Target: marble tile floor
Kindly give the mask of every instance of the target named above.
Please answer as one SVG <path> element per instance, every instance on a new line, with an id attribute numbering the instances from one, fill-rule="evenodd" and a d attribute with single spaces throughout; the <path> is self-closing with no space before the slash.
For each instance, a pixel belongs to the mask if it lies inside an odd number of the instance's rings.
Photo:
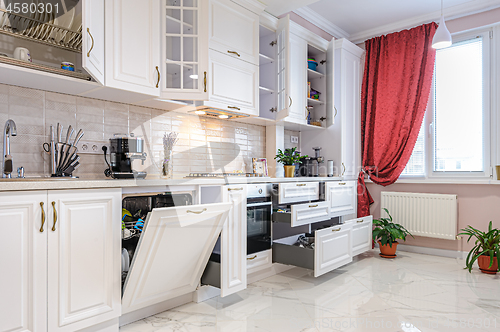
<path id="1" fill-rule="evenodd" d="M 219 331 L 236 332 L 271 331 L 275 332 L 344 331 L 424 332 L 445 331 L 500 331 L 500 277 L 483 274 L 476 269 L 470 274 L 464 269 L 464 260 L 411 253 L 399 251 L 397 259 L 385 259 L 378 256 L 378 249 L 359 255 L 351 264 L 315 279 L 310 270 L 295 268 L 252 284 L 245 290 L 224 298 L 215 298 L 199 304 L 190 303 L 121 327 L 119 332 L 165 332 L 169 331 L 188 332 L 212 332 Z"/>

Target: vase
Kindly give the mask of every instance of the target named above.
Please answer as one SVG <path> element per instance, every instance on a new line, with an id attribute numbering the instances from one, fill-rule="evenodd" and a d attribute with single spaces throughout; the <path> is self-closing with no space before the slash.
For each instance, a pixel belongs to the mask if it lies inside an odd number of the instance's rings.
<path id="1" fill-rule="evenodd" d="M 168 179 L 172 178 L 173 168 L 173 151 L 171 150 L 165 150 L 164 152 L 164 156 L 162 160 L 162 165 L 161 174 L 163 178 L 168 178 Z"/>
<path id="2" fill-rule="evenodd" d="M 284 167 L 285 173 L 285 177 L 294 177 L 295 169 L 295 165 L 285 165 Z"/>

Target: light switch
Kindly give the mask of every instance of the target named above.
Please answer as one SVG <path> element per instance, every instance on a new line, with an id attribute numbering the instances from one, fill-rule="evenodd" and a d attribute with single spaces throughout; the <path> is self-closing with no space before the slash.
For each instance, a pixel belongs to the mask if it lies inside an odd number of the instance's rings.
<path id="1" fill-rule="evenodd" d="M 291 136 L 291 143 L 298 143 L 298 136 Z"/>

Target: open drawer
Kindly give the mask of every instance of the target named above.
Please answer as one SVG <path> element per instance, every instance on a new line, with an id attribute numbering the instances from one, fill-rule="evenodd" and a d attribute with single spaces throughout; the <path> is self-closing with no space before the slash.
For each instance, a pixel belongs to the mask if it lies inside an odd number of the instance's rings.
<path id="1" fill-rule="evenodd" d="M 345 222 L 345 225 L 352 225 L 352 252 L 353 256 L 358 255 L 371 249 L 372 245 L 372 226 L 373 218 L 371 215 L 366 217 L 349 220 Z"/>
<path id="2" fill-rule="evenodd" d="M 352 261 L 352 225 L 343 224 L 314 231 L 314 248 L 302 247 L 295 245 L 300 234 L 274 241 L 272 250 L 273 258 L 273 262 L 301 267 L 313 270 L 315 278 L 336 269 Z"/>
<path id="3" fill-rule="evenodd" d="M 330 219 L 330 208 L 329 203 L 325 201 L 317 202 L 298 204 L 291 205 L 288 212 L 274 212 L 272 217 L 274 222 L 282 222 L 289 223 L 293 227 L 300 226 Z"/>
<path id="4" fill-rule="evenodd" d="M 228 203 L 209 204 L 160 208 L 153 209 L 147 217 L 124 284 L 122 300 L 122 313 L 127 313 L 195 291 L 199 283 L 200 279 L 224 224 L 227 220 L 229 211 L 232 205 Z"/>
<path id="5" fill-rule="evenodd" d="M 319 200 L 320 194 L 320 186 L 319 182 L 301 182 L 297 183 L 282 183 L 275 185 L 278 191 L 277 198 L 277 204 L 286 204 L 302 202 L 313 201 Z"/>

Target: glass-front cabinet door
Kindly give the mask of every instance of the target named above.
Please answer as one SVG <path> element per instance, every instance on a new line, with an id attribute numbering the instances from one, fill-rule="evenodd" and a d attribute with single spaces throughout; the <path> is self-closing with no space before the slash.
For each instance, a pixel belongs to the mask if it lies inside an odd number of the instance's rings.
<path id="1" fill-rule="evenodd" d="M 164 76 L 161 80 L 162 88 L 160 98 L 184 100 L 208 100 L 207 83 L 208 79 L 208 0 L 162 0 L 162 23 L 164 34 L 162 46 L 162 72 Z"/>

